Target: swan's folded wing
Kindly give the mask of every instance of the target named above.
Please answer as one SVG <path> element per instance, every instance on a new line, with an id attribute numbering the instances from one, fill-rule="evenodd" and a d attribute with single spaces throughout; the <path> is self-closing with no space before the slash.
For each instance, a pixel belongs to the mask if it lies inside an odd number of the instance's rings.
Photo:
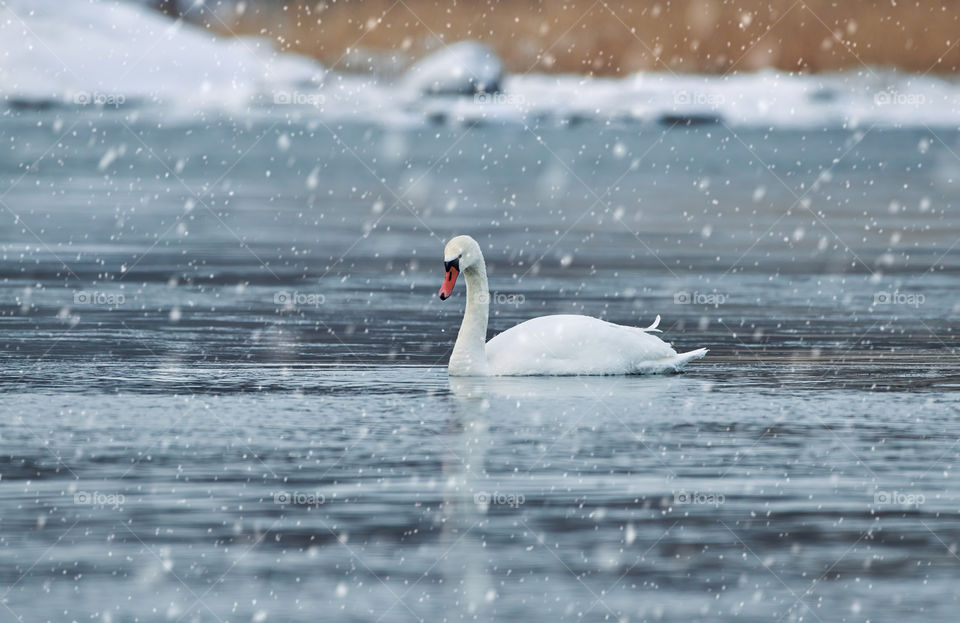
<path id="1" fill-rule="evenodd" d="M 656 323 L 647 329 L 617 325 L 592 317 L 573 315 L 557 315 L 536 318 L 516 326 L 498 335 L 488 342 L 486 348 L 490 373 L 496 375 L 573 375 L 630 374 L 647 371 L 652 361 L 669 359 L 677 355 L 670 345 L 647 332 L 655 327 Z"/>

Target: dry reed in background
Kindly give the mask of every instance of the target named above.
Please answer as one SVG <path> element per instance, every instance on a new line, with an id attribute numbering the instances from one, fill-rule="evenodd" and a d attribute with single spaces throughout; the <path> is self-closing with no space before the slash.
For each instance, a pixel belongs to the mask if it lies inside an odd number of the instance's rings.
<path id="1" fill-rule="evenodd" d="M 715 0 L 565 1 L 514 0 L 510 1 L 359 0 L 316 2 L 296 1 L 268 4 L 248 0 L 196 18 L 223 34 L 256 34 L 273 38 L 281 48 L 309 55 L 336 69 L 359 71 L 401 69 L 412 60 L 447 43 L 471 38 L 493 45 L 511 72 L 568 72 L 599 75 L 624 75 L 643 70 L 713 73 L 754 70 L 771 67 L 786 71 L 817 72 L 871 66 L 941 74 L 957 73 L 960 63 L 960 0 L 859 2 L 822 0 L 726 1 Z"/>

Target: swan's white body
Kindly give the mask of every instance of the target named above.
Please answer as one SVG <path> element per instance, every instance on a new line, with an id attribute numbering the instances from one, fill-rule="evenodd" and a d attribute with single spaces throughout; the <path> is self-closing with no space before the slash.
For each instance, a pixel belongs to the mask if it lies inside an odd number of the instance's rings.
<path id="1" fill-rule="evenodd" d="M 445 249 L 445 262 L 448 266 L 447 278 L 440 292 L 441 299 L 448 297 L 461 269 L 466 282 L 467 300 L 465 313 L 449 365 L 450 376 L 594 375 L 648 374 L 679 371 L 687 362 L 704 356 L 708 350 L 701 349 L 679 354 L 667 343 L 651 333 L 658 332 L 659 316 L 650 327 L 641 328 L 618 325 L 595 318 L 577 315 L 558 315 L 539 317 L 520 324 L 486 341 L 489 307 L 489 295 L 485 265 L 479 245 L 470 236 L 458 236 L 450 241 Z"/>
<path id="2" fill-rule="evenodd" d="M 679 370 L 689 360 L 703 356 L 707 350 L 703 349 L 680 355 L 667 343 L 646 331 L 656 328 L 644 329 L 619 325 L 583 315 L 554 315 L 536 318 L 522 323 L 496 336 L 486 344 L 488 375 L 612 375 L 654 373 Z"/>

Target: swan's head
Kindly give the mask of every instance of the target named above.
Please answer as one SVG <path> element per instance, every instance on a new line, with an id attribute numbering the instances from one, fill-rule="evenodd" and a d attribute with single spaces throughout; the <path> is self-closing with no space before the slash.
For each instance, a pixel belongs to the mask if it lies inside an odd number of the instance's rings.
<path id="1" fill-rule="evenodd" d="M 445 278 L 439 292 L 439 296 L 443 301 L 450 296 L 459 274 L 470 269 L 483 261 L 480 245 L 471 237 L 464 234 L 453 238 L 446 245 L 444 251 Z"/>

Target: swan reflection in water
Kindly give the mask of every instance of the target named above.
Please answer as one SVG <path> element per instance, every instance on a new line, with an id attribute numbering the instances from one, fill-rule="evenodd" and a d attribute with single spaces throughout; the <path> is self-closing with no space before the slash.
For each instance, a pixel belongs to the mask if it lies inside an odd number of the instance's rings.
<path id="1" fill-rule="evenodd" d="M 638 454 L 646 454 L 644 432 L 665 422 L 680 423 L 695 416 L 697 397 L 710 387 L 700 378 L 680 376 L 603 377 L 448 377 L 453 415 L 446 429 L 443 469 L 444 484 L 443 529 L 438 551 L 445 554 L 437 566 L 445 583 L 454 590 L 454 607 L 481 619 L 503 615 L 499 593 L 517 580 L 507 578 L 510 568 L 529 566 L 534 559 L 551 568 L 559 564 L 554 554 L 544 551 L 544 535 L 561 527 L 555 522 L 577 504 L 580 494 L 565 481 L 543 480 L 544 459 L 562 449 L 575 462 L 580 449 L 591 445 L 585 435 L 617 436 Z M 590 491 L 591 503 L 627 504 L 638 494 L 656 496 L 670 495 L 669 474 L 643 471 L 612 476 L 609 490 Z"/>

